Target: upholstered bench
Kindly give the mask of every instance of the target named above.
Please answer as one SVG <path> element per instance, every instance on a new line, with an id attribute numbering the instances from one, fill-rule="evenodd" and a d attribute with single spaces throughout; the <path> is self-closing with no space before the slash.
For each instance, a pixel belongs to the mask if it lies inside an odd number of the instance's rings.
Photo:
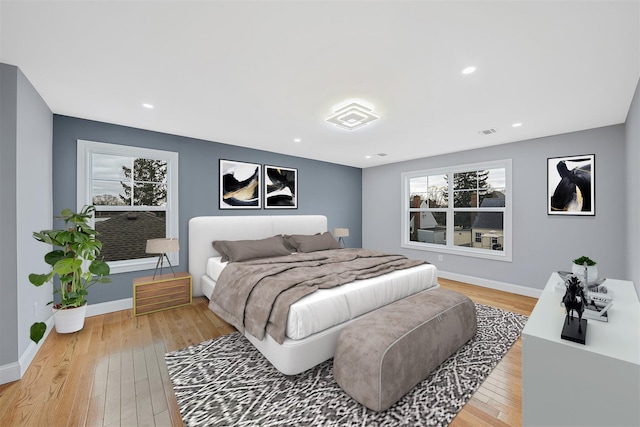
<path id="1" fill-rule="evenodd" d="M 476 313 L 474 303 L 467 297 L 457 292 L 437 288 L 424 291 L 376 310 L 347 326 L 338 338 L 333 367 L 335 380 L 351 397 L 372 410 L 385 411 L 420 382 L 428 377 L 431 372 L 476 334 Z"/>

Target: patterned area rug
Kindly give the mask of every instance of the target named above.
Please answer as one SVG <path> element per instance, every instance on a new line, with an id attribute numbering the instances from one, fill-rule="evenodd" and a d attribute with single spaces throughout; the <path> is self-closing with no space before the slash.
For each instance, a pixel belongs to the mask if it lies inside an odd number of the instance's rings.
<path id="1" fill-rule="evenodd" d="M 528 317 L 476 303 L 478 326 L 477 335 L 447 360 L 426 379 L 388 410 L 380 413 L 367 409 L 349 397 L 332 378 L 332 359 L 296 376 L 285 376 L 275 369 L 252 345 L 246 338 L 237 332 L 166 354 L 165 358 L 184 424 L 188 426 L 442 426 L 447 426 L 518 338 Z"/>

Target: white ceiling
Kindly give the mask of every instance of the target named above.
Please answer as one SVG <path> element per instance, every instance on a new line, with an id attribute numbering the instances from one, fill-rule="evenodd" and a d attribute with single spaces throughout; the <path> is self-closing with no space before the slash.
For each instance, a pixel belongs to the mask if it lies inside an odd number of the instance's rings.
<path id="1" fill-rule="evenodd" d="M 399 161 L 614 124 L 624 123 L 640 73 L 640 1 L 198 1 L 0 1 L 0 61 L 19 67 L 55 113 L 276 152 L 364 168 Z M 344 101 L 354 99 L 368 103 L 381 118 L 360 130 L 342 130 L 324 121 Z M 477 72 L 463 76 L 462 69 L 473 64 Z M 490 136 L 477 133 L 490 127 L 498 131 Z M 155 109 L 145 109 L 141 103 L 152 103 Z"/>

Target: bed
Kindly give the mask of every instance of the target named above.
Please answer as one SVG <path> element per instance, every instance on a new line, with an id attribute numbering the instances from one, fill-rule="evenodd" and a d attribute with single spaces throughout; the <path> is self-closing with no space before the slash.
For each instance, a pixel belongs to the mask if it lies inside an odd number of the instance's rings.
<path id="1" fill-rule="evenodd" d="M 249 341 L 281 372 L 287 375 L 293 375 L 304 371 L 332 357 L 335 351 L 336 340 L 342 329 L 364 314 L 382 306 L 416 293 L 437 288 L 437 270 L 432 264 L 421 264 L 364 280 L 359 280 L 329 289 L 322 289 L 302 298 L 291 306 L 286 317 L 286 337 L 277 340 L 267 333 L 260 339 L 245 330 L 241 330 Z M 208 216 L 192 218 L 189 222 L 189 271 L 192 276 L 194 296 L 205 296 L 211 300 L 218 279 L 229 264 L 223 261 L 219 252 L 212 245 L 212 241 L 228 241 L 264 239 L 282 235 L 313 235 L 327 232 L 327 217 L 319 215 L 282 215 L 278 216 Z M 350 250 L 336 250 L 342 254 L 348 254 Z M 215 306 L 215 300 L 209 304 Z"/>

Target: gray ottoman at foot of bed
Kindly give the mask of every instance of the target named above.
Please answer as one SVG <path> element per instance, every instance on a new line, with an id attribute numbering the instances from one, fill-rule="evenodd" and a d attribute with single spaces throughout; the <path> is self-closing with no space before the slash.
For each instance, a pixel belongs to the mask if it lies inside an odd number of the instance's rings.
<path id="1" fill-rule="evenodd" d="M 385 411 L 420 382 L 428 377 L 431 372 L 476 334 L 476 313 L 474 303 L 467 297 L 457 292 L 441 289 L 424 291 L 376 310 L 347 326 L 338 338 L 333 367 L 335 380 L 351 397 L 372 410 Z"/>

